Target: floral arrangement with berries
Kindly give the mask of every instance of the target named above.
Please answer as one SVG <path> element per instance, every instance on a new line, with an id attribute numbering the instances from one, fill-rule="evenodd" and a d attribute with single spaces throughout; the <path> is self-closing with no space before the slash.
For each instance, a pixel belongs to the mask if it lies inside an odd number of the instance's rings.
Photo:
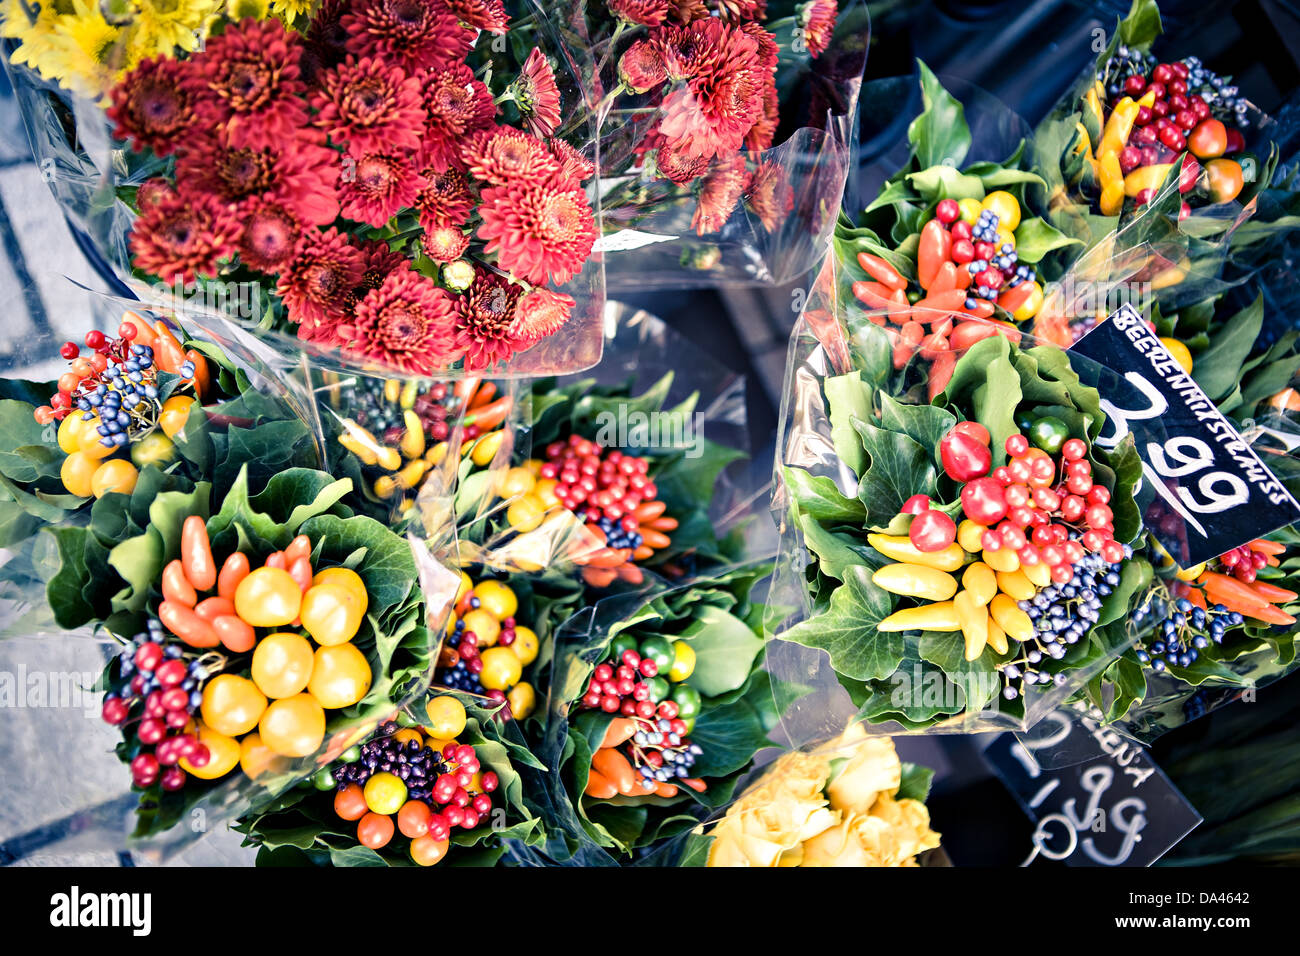
<path id="1" fill-rule="evenodd" d="M 128 311 L 113 334 L 93 329 L 84 336 L 84 347 L 70 341 L 61 345 L 60 356 L 68 362 L 67 371 L 50 383 L 0 379 L 0 418 L 5 424 L 0 442 L 0 474 L 5 480 L 4 502 L 11 540 L 20 540 L 47 523 L 56 525 L 89 512 L 92 504 L 108 497 L 101 515 L 120 509 L 119 503 L 139 490 L 142 502 L 167 490 L 192 491 L 198 482 L 210 482 L 224 495 L 242 468 L 248 467 L 254 481 L 263 482 L 282 467 L 318 467 L 320 463 L 311 431 L 283 395 L 254 388 L 246 371 L 211 343 L 189 338 L 162 319 L 151 321 Z M 107 552 L 98 550 L 88 560 L 101 564 Z M 110 548 L 114 534 L 101 539 Z"/>
<path id="2" fill-rule="evenodd" d="M 1130 606 L 1151 579 L 1151 567 L 1131 548 L 1142 527 L 1132 492 L 1142 467 L 1130 440 L 1107 452 L 1092 443 L 1104 423 L 1098 392 L 1081 383 L 1066 353 L 1051 346 L 1020 348 L 1001 335 L 982 339 L 956 362 L 952 376 L 930 402 L 889 389 L 891 348 L 882 329 L 872 326 L 858 351 L 864 363 L 850 372 L 820 378 L 820 390 L 836 460 L 822 468 L 791 462 L 781 466 L 783 547 L 805 615 L 792 626 L 770 628 L 781 639 L 823 653 L 865 720 L 920 730 L 949 722 L 969 727 L 986 717 L 1019 722 L 1036 720 L 1046 699 L 1068 696 L 1115 658 L 1130 639 L 1124 625 Z"/>
<path id="3" fill-rule="evenodd" d="M 588 378 L 559 385 L 552 378 L 533 382 L 529 453 L 515 443 L 514 464 L 504 472 L 464 466 L 454 505 L 459 516 L 462 554 L 467 559 L 525 572 L 552 571 L 564 577 L 576 566 L 586 586 L 597 591 L 622 582 L 627 586 L 641 585 L 646 569 L 669 579 L 687 577 L 709 565 L 737 560 L 737 543 L 719 539 L 709 514 L 721 476 L 744 452 L 711 441 L 692 431 L 698 391 L 673 408 L 665 408 L 674 378 L 670 372 L 640 394 L 633 394 L 630 383 L 601 387 Z M 620 446 L 609 428 L 596 423 L 654 414 L 659 438 L 693 436 L 697 449 L 630 430 L 624 438 L 643 439 L 651 447 Z"/>
<path id="4" fill-rule="evenodd" d="M 385 518 L 410 514 L 425 479 L 442 468 L 452 469 L 463 456 L 474 466 L 486 468 L 492 463 L 502 445 L 515 405 L 512 386 L 472 377 L 451 381 L 383 378 L 325 373 L 326 382 L 318 392 L 318 400 L 323 400 L 325 426 L 346 457 L 337 466 L 356 480 L 361 493 L 358 506 Z"/>
<path id="5" fill-rule="evenodd" d="M 556 637 L 550 695 L 552 708 L 544 723 L 525 724 L 538 759 L 553 770 L 537 786 L 546 796 L 545 818 L 558 822 L 544 851 L 549 862 L 589 862 L 597 858 L 674 865 L 688 832 L 710 811 L 729 802 L 737 783 L 777 722 L 770 681 L 762 668 L 761 606 L 752 602 L 751 588 L 771 571 L 771 563 L 752 563 L 729 567 L 680 588 L 609 598 L 567 622 Z"/>
<path id="6" fill-rule="evenodd" d="M 412 865 L 491 866 L 499 862 L 511 844 L 527 847 L 543 839 L 541 822 L 527 802 L 519 767 L 540 767 L 531 753 L 498 713 L 441 691 L 410 704 L 358 742 L 351 744 L 311 777 L 311 785 L 265 813 L 246 815 L 236 828 L 245 834 L 245 845 L 258 846 L 257 865 L 388 866 Z"/>
<path id="7" fill-rule="evenodd" d="M 215 788 L 230 785 L 249 803 L 267 800 L 302 776 L 302 761 L 313 757 L 336 735 L 373 722 L 425 674 L 432 652 L 410 544 L 381 524 L 340 504 L 351 483 L 301 466 L 280 471 L 253 489 L 245 466 L 220 499 L 206 480 L 168 491 L 144 482 L 110 500 L 115 508 L 96 508 L 88 525 L 58 530 L 60 563 L 46 590 L 49 603 L 63 627 L 99 627 L 125 645 L 102 674 L 103 718 L 124 734 L 117 753 L 131 768 L 133 787 L 141 793 L 138 835 L 164 831 Z"/>
<path id="8" fill-rule="evenodd" d="M 1033 319 L 1043 302 L 1043 276 L 1038 272 L 1050 255 L 1079 243 L 1029 211 L 1030 192 L 1045 185 L 1029 162 L 1024 142 L 1005 161 L 965 163 L 972 139 L 962 104 L 946 91 L 924 63 L 918 63 L 924 108 L 907 129 L 911 152 L 908 163 L 886 181 L 880 194 L 853 220 L 843 215 L 834 233 L 835 272 L 829 279 L 841 292 L 838 298 L 848 305 L 829 321 L 850 338 L 866 321 L 886 329 L 894 350 L 894 368 L 913 370 L 930 383 L 931 398 L 941 392 L 962 352 L 986 336 L 1001 335 L 1019 343 L 1018 323 Z"/>

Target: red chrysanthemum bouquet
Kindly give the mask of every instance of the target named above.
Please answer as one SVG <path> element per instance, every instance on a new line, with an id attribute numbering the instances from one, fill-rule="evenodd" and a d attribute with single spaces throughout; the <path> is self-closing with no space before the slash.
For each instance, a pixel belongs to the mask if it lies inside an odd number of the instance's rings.
<path id="1" fill-rule="evenodd" d="M 289 28 L 277 19 L 231 21 L 186 58 L 147 58 L 112 87 L 106 103 L 114 134 L 155 166 L 159 173 L 117 193 L 136 213 L 126 248 L 135 280 L 200 291 L 189 303 L 197 321 L 225 321 L 203 290 L 237 284 L 254 305 L 245 315 L 292 357 L 300 349 L 327 363 L 379 373 L 427 376 L 510 368 L 530 374 L 576 371 L 600 357 L 601 268 L 592 250 L 600 232 L 594 163 L 556 134 L 564 110 L 580 106 L 578 93 L 563 93 L 535 25 L 514 26 L 500 0 L 323 0 L 309 20 Z"/>
<path id="2" fill-rule="evenodd" d="M 821 0 L 595 0 L 586 4 L 549 4 L 546 16 L 557 37 L 590 75 L 588 109 L 596 115 L 598 149 L 582 150 L 598 159 L 604 232 L 598 248 L 607 252 L 608 282 L 635 285 L 747 280 L 781 281 L 807 271 L 824 245 L 843 191 L 868 34 L 867 14 L 862 4 Z M 572 126 L 560 126 L 560 133 L 574 143 L 581 138 Z"/>

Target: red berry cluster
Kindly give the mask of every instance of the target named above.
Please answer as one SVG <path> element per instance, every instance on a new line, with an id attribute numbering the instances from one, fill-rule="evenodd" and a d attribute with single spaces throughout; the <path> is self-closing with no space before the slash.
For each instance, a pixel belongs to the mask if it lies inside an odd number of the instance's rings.
<path id="1" fill-rule="evenodd" d="M 633 513 L 639 504 L 656 499 L 657 487 L 648 474 L 650 464 L 647 458 L 626 454 L 617 449 L 605 449 L 593 442 L 575 434 L 566 441 L 554 441 L 545 448 L 546 460 L 540 468 L 541 478 L 556 480 L 554 495 L 567 509 L 584 518 L 587 523 L 600 526 L 611 548 L 629 547 L 634 549 L 640 545 L 639 522 Z"/>
<path id="2" fill-rule="evenodd" d="M 132 719 L 138 722 L 134 733 L 142 748 L 130 763 L 134 786 L 145 789 L 160 780 L 163 790 L 174 791 L 184 788 L 188 776 L 179 764 L 182 757 L 195 768 L 207 765 L 211 753 L 195 734 L 185 730 L 193 720 L 198 701 L 198 661 L 169 655 L 167 642 L 152 620 L 150 633 L 136 636 L 134 654 L 124 655 L 119 667 L 131 675 L 124 686 L 106 695 L 101 712 L 103 720 L 113 726 L 122 726 Z"/>
<path id="3" fill-rule="evenodd" d="M 1031 447 L 1025 435 L 1017 433 L 1004 442 L 1009 462 L 992 470 L 988 476 L 967 481 L 960 492 L 965 517 L 987 528 L 980 540 L 985 551 L 1007 548 L 1015 549 L 1021 565 L 1048 564 L 1054 581 L 1066 584 L 1073 575 L 1072 567 L 1088 552 L 1100 553 L 1109 564 L 1123 560 L 1123 546 L 1114 539 L 1109 490 L 1093 482 L 1087 444 L 1079 438 L 1068 439 L 1061 448 L 1059 466 L 1047 452 Z"/>
<path id="4" fill-rule="evenodd" d="M 661 718 L 681 723 L 680 733 L 686 733 L 686 724 L 678 720 L 678 706 L 673 700 L 661 700 L 657 704 L 651 700 L 652 692 L 650 681 L 658 676 L 659 668 L 656 661 L 648 657 L 642 657 L 635 649 L 627 648 L 620 655 L 612 657 L 595 668 L 582 697 L 582 705 L 587 708 L 646 719 Z"/>
<path id="5" fill-rule="evenodd" d="M 1247 584 L 1254 582 L 1260 569 L 1264 568 L 1268 563 L 1268 553 L 1254 549 L 1249 543 L 1224 553 L 1217 560 L 1221 573 L 1228 574 Z"/>
<path id="6" fill-rule="evenodd" d="M 100 375 L 112 364 L 123 364 L 130 358 L 130 346 L 137 333 L 136 327 L 124 323 L 118 330 L 119 338 L 110 339 L 98 330 L 92 330 L 84 337 L 85 347 L 92 351 L 86 356 L 81 356 L 81 349 L 75 342 L 67 341 L 60 347 L 60 355 L 71 363 L 69 370 L 59 377 L 56 392 L 51 396 L 49 404 L 40 406 L 34 412 L 34 419 L 41 425 L 65 418 L 77 405 L 77 400 L 101 385 Z"/>

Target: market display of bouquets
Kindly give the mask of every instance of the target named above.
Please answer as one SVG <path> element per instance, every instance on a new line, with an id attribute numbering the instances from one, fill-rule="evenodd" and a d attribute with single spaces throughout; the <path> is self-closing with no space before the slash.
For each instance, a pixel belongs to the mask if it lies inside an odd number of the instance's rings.
<path id="1" fill-rule="evenodd" d="M 453 367 L 471 373 L 509 364 L 528 375 L 569 371 L 593 365 L 600 353 L 601 269 L 591 252 L 598 233 L 599 200 L 586 189 L 595 167 L 555 133 L 563 108 L 583 122 L 575 80 L 557 74 L 541 45 L 546 36 L 521 3 L 510 17 L 499 3 L 469 10 L 439 2 L 420 5 L 412 16 L 386 0 L 329 3 L 286 22 L 265 8 L 252 17 L 213 17 L 198 48 L 132 61 L 111 82 L 97 108 L 80 106 L 76 123 L 102 126 L 70 140 L 58 123 L 59 98 L 24 98 L 35 126 L 51 133 L 33 138 L 38 153 L 49 151 L 55 191 L 115 274 L 145 300 L 166 299 L 190 322 L 217 328 L 234 322 L 292 358 L 304 350 L 346 368 L 425 377 Z M 112 155 L 87 155 L 79 144 L 106 140 L 111 133 Z M 561 72 L 569 61 L 552 53 Z"/>
<path id="2" fill-rule="evenodd" d="M 551 770 L 541 779 L 529 774 L 529 793 L 545 803 L 542 817 L 557 824 L 543 852 L 544 862 L 589 865 L 637 862 L 673 865 L 702 816 L 730 801 L 737 782 L 777 722 L 770 682 L 762 668 L 761 607 L 751 601 L 751 588 L 771 570 L 769 563 L 752 563 L 723 569 L 684 586 L 654 589 L 607 598 L 571 618 L 556 636 L 546 721 L 525 725 L 536 756 Z"/>
<path id="3" fill-rule="evenodd" d="M 918 855 L 938 847 L 940 835 L 932 830 L 926 803 L 933 770 L 899 760 L 892 738 L 866 735 L 859 724 L 852 724 L 841 737 L 815 752 L 788 752 L 769 765 L 720 818 L 693 836 L 696 854 L 707 854 L 704 865 L 715 867 L 867 866 L 871 867 L 918 866 Z"/>
<path id="4" fill-rule="evenodd" d="M 864 210 L 847 210 L 835 229 L 832 264 L 819 280 L 818 297 L 839 304 L 813 326 L 833 350 L 837 339 L 851 338 L 866 321 L 886 329 L 895 349 L 894 364 L 899 370 L 913 358 L 936 394 L 942 389 L 960 352 L 987 335 L 1000 334 L 1018 342 L 1017 323 L 1032 320 L 1043 304 L 1045 278 L 1038 271 L 1045 259 L 1079 244 L 1033 213 L 1031 199 L 1045 184 L 1029 163 L 1030 153 L 1022 140 L 1004 161 L 966 161 L 972 140 L 962 104 L 946 90 L 923 62 L 919 64 L 923 109 L 908 127 L 909 157 Z"/>
<path id="5" fill-rule="evenodd" d="M 859 89 L 870 34 L 867 4 L 851 0 L 761 0 L 672 3 L 661 0 L 600 0 L 584 4 L 546 4 L 544 13 L 559 45 L 591 74 L 586 103 L 598 122 L 569 140 L 585 154 L 599 156 L 603 240 L 609 284 L 618 288 L 729 282 L 783 283 L 806 271 L 821 253 L 851 165 Z M 565 136 L 586 118 L 579 115 L 561 125 Z M 600 142 L 597 152 L 578 140 L 587 134 Z"/>
<path id="6" fill-rule="evenodd" d="M 825 740 L 838 731 L 828 722 L 833 708 L 851 705 L 870 726 L 962 732 L 1027 727 L 1098 674 L 1133 638 L 1125 628 L 1109 626 L 1124 617 L 1151 577 L 1151 566 L 1129 546 L 1142 528 L 1133 490 L 1142 468 L 1131 439 L 1107 453 L 1093 442 L 1104 423 L 1098 391 L 1081 383 L 1065 351 L 995 336 L 981 340 L 956 361 L 952 376 L 931 401 L 924 383 L 896 392 L 890 344 L 883 328 L 867 326 L 855 346 L 856 366 L 846 372 L 831 368 L 806 327 L 795 331 L 789 387 L 793 393 L 781 431 L 774 507 L 782 541 L 771 602 L 769 670 L 792 685 L 801 673 L 818 673 L 821 708 L 782 701 L 788 735 L 796 742 Z"/>
<path id="7" fill-rule="evenodd" d="M 500 712 L 456 695 L 436 691 L 416 699 L 355 741 L 265 812 L 246 815 L 235 828 L 245 835 L 245 845 L 258 846 L 257 865 L 384 866 L 493 866 L 514 842 L 526 848 L 543 840 L 542 821 L 535 816 L 527 802 L 520 767 L 542 770 L 516 729 Z"/>

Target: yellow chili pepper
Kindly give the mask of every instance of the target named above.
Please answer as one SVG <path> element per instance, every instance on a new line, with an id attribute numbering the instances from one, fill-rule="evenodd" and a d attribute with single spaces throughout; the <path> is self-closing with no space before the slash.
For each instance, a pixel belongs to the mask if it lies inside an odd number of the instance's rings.
<path id="1" fill-rule="evenodd" d="M 1014 550 L 1004 547 L 993 551 L 986 550 L 982 552 L 982 561 L 995 571 L 1013 571 L 1020 568 L 1020 562 Z"/>
<path id="2" fill-rule="evenodd" d="M 932 601 L 947 601 L 957 592 L 957 582 L 951 574 L 924 565 L 905 563 L 896 563 L 882 567 L 873 574 L 873 582 L 879 587 L 896 594 Z"/>
<path id="3" fill-rule="evenodd" d="M 1165 163 L 1139 167 L 1128 174 L 1124 179 L 1124 189 L 1125 195 L 1131 198 L 1135 197 L 1144 190 L 1155 190 L 1159 188 L 1173 168 L 1173 164 Z"/>
<path id="4" fill-rule="evenodd" d="M 480 438 L 475 445 L 471 454 L 472 461 L 481 467 L 490 464 L 500 447 L 504 438 L 504 430 L 499 429 Z"/>
<path id="5" fill-rule="evenodd" d="M 1125 147 L 1139 110 L 1139 104 L 1130 97 L 1125 96 L 1115 106 L 1106 122 L 1098 152 L 1099 159 L 1103 159 L 1107 155 L 1117 155 Z"/>
<path id="6" fill-rule="evenodd" d="M 962 579 L 963 586 L 980 606 L 988 604 L 997 592 L 998 586 L 998 580 L 994 571 L 986 564 L 982 562 L 977 562 L 970 565 L 966 570 Z"/>
<path id="7" fill-rule="evenodd" d="M 1016 600 L 1028 600 L 1033 597 L 1037 589 L 1027 576 L 1023 567 L 1015 572 L 1002 572 L 997 575 L 997 580 L 1000 590 Z"/>
<path id="8" fill-rule="evenodd" d="M 888 632 L 912 630 L 924 630 L 946 632 L 959 630 L 960 626 L 955 608 L 952 601 L 932 603 L 896 611 L 877 624 L 877 630 Z"/>
<path id="9" fill-rule="evenodd" d="M 868 535 L 868 542 L 876 550 L 882 554 L 897 561 L 913 564 L 917 564 L 947 572 L 956 571 L 965 563 L 966 552 L 956 543 L 936 552 L 922 552 L 915 548 L 907 536 L 896 536 L 874 533 Z"/>
<path id="10" fill-rule="evenodd" d="M 373 446 L 369 445 L 358 436 L 349 431 L 339 436 L 339 441 L 341 445 L 356 455 L 365 465 L 373 465 L 377 463 L 377 458 Z"/>
<path id="11" fill-rule="evenodd" d="M 1116 153 L 1105 153 L 1099 156 L 1099 167 L 1101 184 L 1100 209 L 1103 214 L 1109 216 L 1118 215 L 1122 208 L 1125 193 L 1124 181 Z"/>
<path id="12" fill-rule="evenodd" d="M 983 604 L 978 603 L 970 591 L 961 591 L 955 596 L 953 603 L 965 642 L 965 660 L 974 661 L 982 654 L 988 638 L 989 615 Z"/>
<path id="13" fill-rule="evenodd" d="M 988 645 L 999 655 L 1007 653 L 1009 647 L 1006 635 L 996 621 L 990 618 L 988 622 L 988 632 L 987 641 Z"/>
<path id="14" fill-rule="evenodd" d="M 394 403 L 398 401 L 403 383 L 397 379 L 385 380 L 384 387 L 384 396 L 386 401 L 390 403 Z"/>
<path id="15" fill-rule="evenodd" d="M 409 409 L 403 412 L 404 433 L 399 444 L 402 454 L 408 458 L 419 458 L 424 454 L 426 445 L 423 423 L 417 414 Z"/>
<path id="16" fill-rule="evenodd" d="M 376 479 L 373 486 L 374 493 L 381 498 L 386 498 L 392 496 L 397 490 L 397 486 L 396 479 L 388 475 L 383 475 Z"/>
<path id="17" fill-rule="evenodd" d="M 416 458 L 407 463 L 398 473 L 398 482 L 402 488 L 416 488 L 430 464 L 422 458 Z"/>
<path id="18" fill-rule="evenodd" d="M 389 471 L 396 471 L 402 467 L 402 458 L 400 453 L 397 449 L 386 446 L 380 446 L 376 452 L 377 461 L 379 466 Z"/>
<path id="19" fill-rule="evenodd" d="M 1019 641 L 1025 641 L 1033 635 L 1034 626 L 1027 614 L 1018 607 L 1015 600 L 1005 594 L 997 594 L 989 605 L 993 618 L 1006 634 Z"/>
<path id="20" fill-rule="evenodd" d="M 1024 565 L 1021 569 L 1032 584 L 1038 588 L 1045 588 L 1051 584 L 1051 578 L 1050 569 L 1043 561 L 1033 565 Z"/>
<path id="21" fill-rule="evenodd" d="M 402 389 L 399 400 L 399 404 L 404 410 L 408 410 L 412 409 L 418 396 L 418 387 L 417 382 L 412 380 L 407 382 Z"/>
<path id="22" fill-rule="evenodd" d="M 432 466 L 436 466 L 440 464 L 445 457 L 449 447 L 447 441 L 442 441 L 428 449 L 425 456 L 426 461 Z"/>
<path id="23" fill-rule="evenodd" d="M 957 537 L 957 542 L 963 550 L 977 555 L 982 549 L 982 534 L 987 528 L 969 519 L 963 519 L 958 526 Z"/>

